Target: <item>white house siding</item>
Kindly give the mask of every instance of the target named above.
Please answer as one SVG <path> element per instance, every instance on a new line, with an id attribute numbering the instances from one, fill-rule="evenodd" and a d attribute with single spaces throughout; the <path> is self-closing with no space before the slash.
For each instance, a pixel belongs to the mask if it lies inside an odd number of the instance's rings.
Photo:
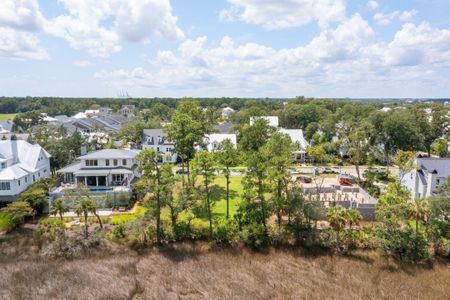
<path id="1" fill-rule="evenodd" d="M 19 140 L 9 140 L 0 142 L 0 200 L 9 201 L 17 199 L 20 194 L 30 186 L 33 182 L 50 176 L 50 155 L 38 145 L 32 145 L 25 141 Z"/>

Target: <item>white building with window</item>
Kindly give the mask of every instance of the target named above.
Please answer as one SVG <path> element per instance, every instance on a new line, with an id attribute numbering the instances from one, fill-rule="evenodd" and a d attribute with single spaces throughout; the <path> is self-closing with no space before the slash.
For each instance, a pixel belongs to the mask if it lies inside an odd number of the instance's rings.
<path id="1" fill-rule="evenodd" d="M 40 179 L 49 177 L 51 172 L 50 167 L 50 154 L 37 144 L 33 145 L 23 140 L 18 140 L 16 136 L 12 135 L 10 140 L 0 140 L 0 201 L 12 201 L 17 200 L 19 195 L 30 185 L 35 181 Z"/>
<path id="2" fill-rule="evenodd" d="M 206 145 L 206 149 L 210 152 L 217 150 L 221 142 L 225 141 L 226 139 L 230 140 L 234 147 L 235 149 L 237 146 L 237 139 L 236 134 L 216 134 L 218 133 L 214 134 L 206 135 L 204 139 Z"/>
<path id="3" fill-rule="evenodd" d="M 411 198 L 426 198 L 435 194 L 437 190 L 447 179 L 450 175 L 450 158 L 424 158 L 418 157 L 415 162 L 415 168 L 406 174 L 400 174 L 403 184 L 411 193 Z"/>
<path id="4" fill-rule="evenodd" d="M 251 127 L 257 120 L 262 119 L 266 120 L 268 124 L 269 125 L 273 127 L 278 128 L 279 126 L 279 120 L 278 116 L 252 116 L 254 117 L 250 117 L 250 119 L 249 123 Z"/>
<path id="5" fill-rule="evenodd" d="M 163 162 L 176 163 L 178 156 L 174 151 L 174 143 L 168 140 L 166 135 L 162 129 L 143 129 L 142 146 L 143 151 L 147 149 L 152 149 L 161 154 Z"/>
<path id="6" fill-rule="evenodd" d="M 76 162 L 57 171 L 62 178 L 63 183 L 74 184 L 82 184 L 90 188 L 130 187 L 132 182 L 139 177 L 139 173 L 137 169 L 138 165 L 135 159 L 139 151 L 137 150 L 111 149 L 106 149 L 92 152 L 77 158 Z"/>

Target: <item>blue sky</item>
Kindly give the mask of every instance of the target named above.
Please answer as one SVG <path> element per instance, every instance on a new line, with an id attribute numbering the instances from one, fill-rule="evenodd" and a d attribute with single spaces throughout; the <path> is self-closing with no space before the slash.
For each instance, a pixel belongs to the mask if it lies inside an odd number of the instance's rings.
<path id="1" fill-rule="evenodd" d="M 322 0 L 112 0 L 1 0 L 0 5 L 0 94 L 8 96 L 48 96 L 115 97 L 120 90 L 126 90 L 133 97 L 223 97 L 292 97 L 300 95 L 317 97 L 450 97 L 450 0 L 370 1 Z"/>

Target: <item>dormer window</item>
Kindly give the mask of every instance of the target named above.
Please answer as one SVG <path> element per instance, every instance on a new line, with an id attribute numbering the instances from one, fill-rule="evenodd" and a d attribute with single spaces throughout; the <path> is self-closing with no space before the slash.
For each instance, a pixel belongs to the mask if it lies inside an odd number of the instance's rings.
<path id="1" fill-rule="evenodd" d="M 98 166 L 98 161 L 96 160 L 86 160 L 85 163 L 85 165 L 90 167 L 94 166 Z"/>

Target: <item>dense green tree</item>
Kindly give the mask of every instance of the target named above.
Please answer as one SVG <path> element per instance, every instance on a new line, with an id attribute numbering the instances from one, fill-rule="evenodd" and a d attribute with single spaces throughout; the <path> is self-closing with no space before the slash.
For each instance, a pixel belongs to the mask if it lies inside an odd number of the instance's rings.
<path id="1" fill-rule="evenodd" d="M 267 144 L 262 147 L 262 152 L 267 160 L 267 167 L 269 182 L 269 188 L 272 194 L 272 206 L 277 217 L 279 235 L 281 235 L 281 228 L 282 214 L 287 211 L 288 201 L 288 192 L 291 182 L 291 176 L 288 171 L 289 167 L 292 162 L 292 153 L 294 147 L 290 138 L 288 135 L 277 132 L 276 131 L 267 142 Z"/>
<path id="2" fill-rule="evenodd" d="M 336 233 L 336 243 L 337 249 L 340 249 L 340 234 L 342 230 L 344 230 L 346 222 L 346 211 L 341 206 L 337 205 L 329 209 L 327 215 L 328 221 L 331 227 Z"/>
<path id="3" fill-rule="evenodd" d="M 148 149 L 139 153 L 136 159 L 141 163 L 139 168 L 142 173 L 141 180 L 145 181 L 145 183 L 148 189 L 147 192 L 151 193 L 152 197 L 155 201 L 155 205 L 156 231 L 157 244 L 161 243 L 162 234 L 161 229 L 161 209 L 166 205 L 167 198 L 171 197 L 170 190 L 173 185 L 173 174 L 170 166 L 161 164 L 162 159 L 161 154 L 152 149 Z"/>
<path id="4" fill-rule="evenodd" d="M 5 214 L 6 214 L 9 219 L 11 220 L 13 225 L 16 226 L 24 222 L 25 218 L 28 217 L 32 216 L 36 213 L 35 212 L 29 204 L 28 202 L 24 201 L 17 201 L 9 204 L 5 207 L 3 207 L 0 211 Z"/>
<path id="5" fill-rule="evenodd" d="M 175 143 L 174 150 L 180 157 L 182 161 L 183 170 L 186 162 L 188 172 L 190 171 L 189 162 L 194 156 L 196 151 L 195 146 L 204 146 L 204 136 L 212 132 L 212 127 L 213 125 L 205 112 L 197 101 L 185 100 L 180 103 L 172 115 L 171 123 L 167 128 L 168 139 Z M 189 174 L 187 175 L 188 181 L 190 180 Z"/>

